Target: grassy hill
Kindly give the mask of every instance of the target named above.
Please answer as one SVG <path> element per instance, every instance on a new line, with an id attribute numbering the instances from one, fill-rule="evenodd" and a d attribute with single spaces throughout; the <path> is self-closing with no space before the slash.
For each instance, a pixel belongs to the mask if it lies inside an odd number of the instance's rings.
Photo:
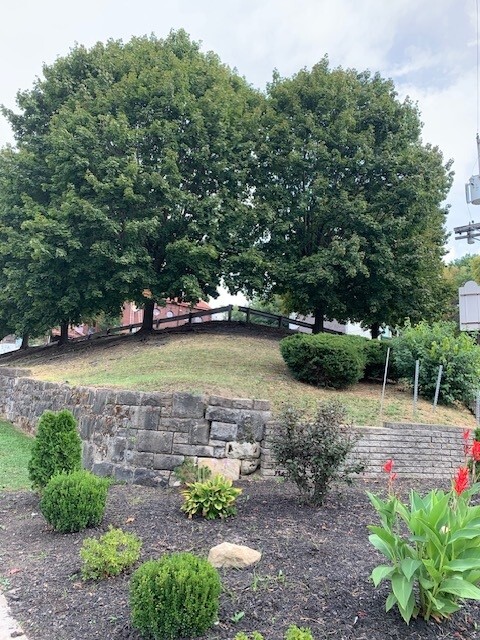
<path id="1" fill-rule="evenodd" d="M 455 408 L 440 407 L 434 412 L 431 403 L 420 400 L 414 417 L 411 392 L 398 385 L 388 385 L 382 418 L 380 414 L 381 384 L 361 383 L 346 391 L 337 391 L 313 387 L 294 380 L 285 365 L 279 351 L 278 342 L 287 332 L 271 328 L 239 323 L 212 323 L 184 327 L 174 330 L 164 330 L 144 337 L 138 334 L 81 342 L 61 347 L 55 345 L 26 352 L 0 356 L 0 364 L 28 367 L 36 378 L 57 382 L 67 382 L 72 385 L 128 388 L 149 391 L 186 391 L 238 397 L 251 397 L 270 400 L 276 411 L 286 404 L 313 407 L 320 400 L 336 398 L 346 405 L 351 420 L 358 425 L 380 425 L 383 420 L 447 424 L 475 427 L 475 419 L 468 410 L 460 406 Z"/>

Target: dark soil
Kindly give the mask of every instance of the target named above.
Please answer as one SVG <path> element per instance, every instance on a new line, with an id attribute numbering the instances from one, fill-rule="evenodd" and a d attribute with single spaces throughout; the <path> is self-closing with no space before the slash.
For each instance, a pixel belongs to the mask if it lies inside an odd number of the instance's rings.
<path id="1" fill-rule="evenodd" d="M 480 640 L 480 604 L 469 602 L 447 622 L 415 620 L 407 627 L 396 610 L 385 614 L 386 585 L 376 591 L 368 579 L 370 571 L 383 560 L 368 542 L 367 524 L 378 522 L 365 494 L 365 489 L 380 490 L 374 482 L 332 492 L 323 507 L 315 509 L 301 504 L 293 487 L 274 481 L 244 481 L 239 502 L 238 515 L 225 521 L 188 520 L 180 510 L 181 498 L 177 489 L 162 490 L 137 486 L 111 486 L 105 518 L 101 527 L 81 533 L 65 535 L 52 532 L 39 512 L 38 497 L 29 491 L 0 494 L 0 575 L 12 612 L 31 640 L 137 640 L 141 637 L 130 625 L 128 598 L 129 574 L 97 582 L 81 580 L 79 552 L 84 537 L 102 534 L 111 525 L 137 533 L 143 540 L 142 561 L 173 551 L 189 551 L 206 556 L 210 547 L 223 541 L 245 544 L 262 551 L 262 559 L 255 568 L 220 571 L 223 585 L 218 623 L 204 637 L 210 640 L 233 639 L 237 632 L 258 630 L 269 640 L 281 640 L 290 623 L 310 627 L 316 640 L 383 640 L 387 638 L 413 640 L 453 639 Z"/>

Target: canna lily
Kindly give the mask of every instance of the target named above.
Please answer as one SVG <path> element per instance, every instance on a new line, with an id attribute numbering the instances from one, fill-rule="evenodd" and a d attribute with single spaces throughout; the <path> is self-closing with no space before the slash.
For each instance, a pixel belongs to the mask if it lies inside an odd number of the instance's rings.
<path id="1" fill-rule="evenodd" d="M 388 459 L 383 466 L 383 471 L 390 474 L 394 465 L 394 463 L 393 459 Z"/>
<path id="2" fill-rule="evenodd" d="M 475 462 L 480 462 L 480 441 L 474 440 L 472 445 L 471 452 L 472 457 Z"/>
<path id="3" fill-rule="evenodd" d="M 458 470 L 456 475 L 454 479 L 454 483 L 453 488 L 458 497 L 469 487 L 469 471 L 467 467 L 460 467 Z"/>

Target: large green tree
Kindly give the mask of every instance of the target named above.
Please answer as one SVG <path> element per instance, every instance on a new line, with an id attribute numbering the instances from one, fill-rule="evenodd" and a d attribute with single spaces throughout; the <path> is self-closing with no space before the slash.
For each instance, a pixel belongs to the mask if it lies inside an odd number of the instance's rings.
<path id="1" fill-rule="evenodd" d="M 263 246 L 267 287 L 284 298 L 291 310 L 315 315 L 315 331 L 322 331 L 324 318 L 359 321 L 372 327 L 374 334 L 382 323 L 395 324 L 408 316 L 418 318 L 431 311 L 441 278 L 446 209 L 441 206 L 451 182 L 448 164 L 444 167 L 440 151 L 420 142 L 421 125 L 417 108 L 408 100 L 398 101 L 392 82 L 378 76 L 339 68 L 331 70 L 326 57 L 310 71 L 304 70 L 286 80 L 276 75 L 268 89 L 268 101 L 262 117 L 261 133 L 256 152 L 258 162 L 255 199 L 268 221 Z"/>
<path id="2" fill-rule="evenodd" d="M 50 278 L 52 294 L 48 302 L 56 323 L 78 321 L 96 311 L 114 311 L 122 300 L 130 299 L 145 306 L 144 329 L 152 328 L 154 302 L 174 297 L 193 302 L 215 294 L 223 272 L 239 255 L 251 251 L 255 212 L 250 203 L 249 175 L 252 152 L 249 130 L 262 97 L 241 78 L 221 63 L 215 54 L 205 53 L 181 30 L 164 39 L 136 38 L 125 44 L 116 40 L 90 48 L 76 47 L 45 70 L 33 89 L 18 95 L 19 114 L 7 112 L 16 136 L 18 150 L 28 152 L 38 163 L 42 187 L 40 196 L 28 193 L 23 198 L 24 229 L 34 241 L 36 261 L 31 279 L 38 287 L 38 295 L 45 296 L 40 277 Z"/>

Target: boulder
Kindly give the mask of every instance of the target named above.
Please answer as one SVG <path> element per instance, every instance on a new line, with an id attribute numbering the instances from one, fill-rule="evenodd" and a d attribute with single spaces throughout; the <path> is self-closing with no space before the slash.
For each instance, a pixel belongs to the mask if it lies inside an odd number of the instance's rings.
<path id="1" fill-rule="evenodd" d="M 210 468 L 212 472 L 212 476 L 220 474 L 233 481 L 239 480 L 240 474 L 240 460 L 224 458 L 217 459 L 215 458 L 203 458 L 199 457 L 197 461 L 198 466 L 206 466 Z"/>
<path id="2" fill-rule="evenodd" d="M 261 460 L 257 459 L 249 459 L 241 460 L 241 470 L 240 468 L 241 475 L 249 475 L 254 473 L 258 468 Z"/>
<path id="3" fill-rule="evenodd" d="M 224 542 L 216 546 L 211 548 L 208 556 L 208 560 L 215 568 L 244 568 L 256 563 L 261 559 L 261 553 L 247 546 Z"/>

